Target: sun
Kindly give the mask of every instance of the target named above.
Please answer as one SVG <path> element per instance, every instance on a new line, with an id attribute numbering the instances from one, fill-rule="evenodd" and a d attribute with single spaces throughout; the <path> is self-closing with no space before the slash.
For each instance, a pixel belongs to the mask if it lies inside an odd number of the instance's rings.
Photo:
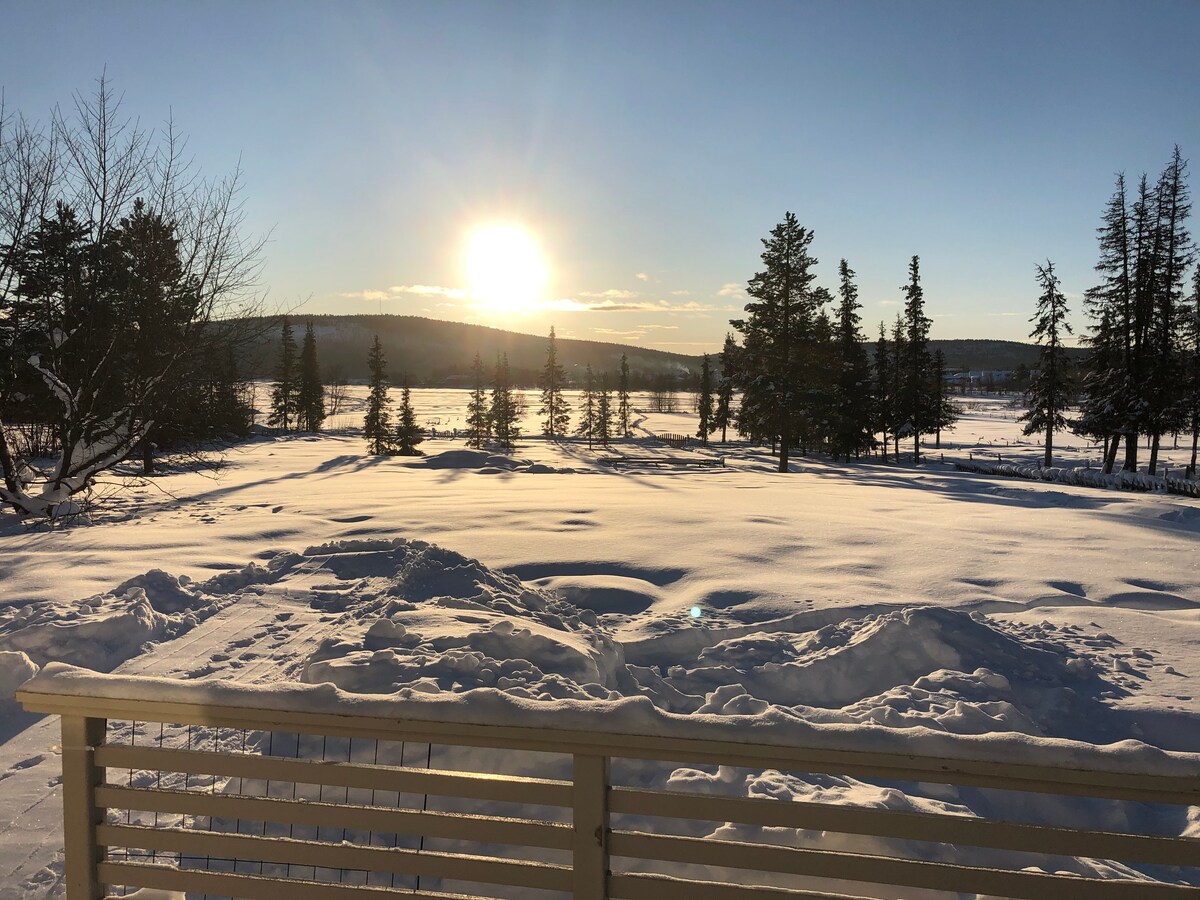
<path id="1" fill-rule="evenodd" d="M 495 223 L 479 227 L 469 236 L 466 252 L 467 279 L 471 296 L 487 309 L 497 312 L 518 313 L 531 311 L 542 300 L 548 274 L 546 264 L 537 242 L 530 233 L 518 225 L 507 223 Z"/>

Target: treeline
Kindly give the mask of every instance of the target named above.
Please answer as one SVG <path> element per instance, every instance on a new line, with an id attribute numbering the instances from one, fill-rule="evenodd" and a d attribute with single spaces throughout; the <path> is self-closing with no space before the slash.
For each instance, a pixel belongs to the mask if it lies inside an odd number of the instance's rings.
<path id="1" fill-rule="evenodd" d="M 901 287 L 905 308 L 889 329 L 881 322 L 873 360 L 864 343 L 855 273 L 844 259 L 840 261 L 837 297 L 816 282 L 815 259 L 810 250 L 814 235 L 790 211 L 763 242 L 762 269 L 748 281 L 746 317 L 730 321 L 742 340 L 728 336 L 720 356 L 721 377 L 710 417 L 702 416 L 702 437 L 733 424 L 741 435 L 762 443 L 770 443 L 779 456 L 779 471 L 787 472 L 791 451 L 824 451 L 847 458 L 880 449 L 886 459 L 889 441 L 898 455 L 900 437 L 912 437 L 914 458 L 920 458 L 922 436 L 939 433 L 956 419 L 956 408 L 946 395 L 943 358 L 929 348 L 930 319 L 926 315 L 918 256 L 912 256 L 906 284 Z M 734 413 L 727 398 L 736 390 L 741 393 L 741 405 Z"/>

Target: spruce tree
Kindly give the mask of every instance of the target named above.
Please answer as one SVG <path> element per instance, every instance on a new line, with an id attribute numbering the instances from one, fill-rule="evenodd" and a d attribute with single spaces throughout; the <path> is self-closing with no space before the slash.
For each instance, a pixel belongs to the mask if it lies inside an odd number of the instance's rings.
<path id="1" fill-rule="evenodd" d="M 407 373 L 404 378 L 399 409 L 397 415 L 397 426 L 395 434 L 394 451 L 397 455 L 410 456 L 422 455 L 421 451 L 417 449 L 417 445 L 423 441 L 423 436 L 417 423 L 411 401 L 411 391 Z"/>
<path id="2" fill-rule="evenodd" d="M 959 407 L 948 395 L 945 375 L 946 367 L 944 353 L 939 349 L 933 353 L 933 364 L 931 374 L 934 416 L 933 423 L 936 445 L 940 449 L 941 432 L 956 422 L 959 416 Z"/>
<path id="3" fill-rule="evenodd" d="M 1189 420 L 1192 441 L 1190 461 L 1186 471 L 1187 477 L 1194 478 L 1197 470 L 1197 458 L 1200 447 L 1200 264 L 1193 273 L 1193 288 L 1186 316 L 1187 326 L 1188 356 L 1186 390 L 1186 409 Z"/>
<path id="4" fill-rule="evenodd" d="M 608 446 L 614 430 L 614 413 L 608 373 L 604 372 L 600 375 L 599 389 L 596 393 L 596 416 L 595 427 L 596 439 L 604 446 Z"/>
<path id="5" fill-rule="evenodd" d="M 389 386 L 386 373 L 386 363 L 379 336 L 375 335 L 368 357 L 369 381 L 368 405 L 364 423 L 364 436 L 367 440 L 369 453 L 379 455 L 390 452 L 391 429 L 390 399 L 388 390 Z"/>
<path id="6" fill-rule="evenodd" d="M 291 431 L 297 422 L 298 374 L 296 368 L 296 345 L 292 328 L 288 317 L 284 316 L 282 322 L 281 340 L 271 399 L 271 409 L 268 419 L 268 424 L 285 432 Z"/>
<path id="7" fill-rule="evenodd" d="M 516 399 L 511 383 L 511 376 L 507 353 L 497 356 L 489 414 L 493 435 L 498 448 L 503 451 L 512 451 L 519 433 Z"/>
<path id="8" fill-rule="evenodd" d="M 1125 177 L 1119 173 L 1113 195 L 1106 206 L 1099 231 L 1100 258 L 1095 267 L 1102 277 L 1101 283 L 1085 292 L 1085 304 L 1089 315 L 1094 321 L 1089 335 L 1083 340 L 1091 349 L 1084 385 L 1084 399 L 1076 428 L 1079 433 L 1105 441 L 1103 471 L 1108 474 L 1113 470 L 1121 437 L 1129 439 L 1126 413 L 1129 407 L 1131 390 L 1130 375 L 1134 353 L 1133 310 L 1133 246 L 1130 234 L 1131 215 L 1128 207 Z"/>
<path id="9" fill-rule="evenodd" d="M 617 420 L 621 435 L 624 439 L 630 437 L 631 429 L 630 382 L 630 372 L 626 354 L 622 353 L 619 372 L 617 393 L 618 405 Z"/>
<path id="10" fill-rule="evenodd" d="M 839 291 L 840 301 L 835 329 L 837 346 L 835 356 L 837 368 L 834 390 L 835 407 L 831 450 L 835 453 L 842 453 L 848 461 L 851 452 L 857 457 L 873 443 L 873 416 L 870 368 L 860 329 L 858 290 L 854 280 L 854 271 L 849 268 L 846 259 L 841 259 L 839 266 Z"/>
<path id="11" fill-rule="evenodd" d="M 597 430 L 597 401 L 595 380 L 590 363 L 586 367 L 584 385 L 580 405 L 580 416 L 576 433 L 581 436 L 586 436 L 590 449 Z"/>
<path id="12" fill-rule="evenodd" d="M 713 430 L 720 428 L 722 444 L 726 443 L 728 427 L 734 423 L 732 405 L 736 372 L 736 357 L 738 348 L 731 334 L 727 333 L 720 357 L 721 374 L 717 384 L 717 393 L 713 421 Z"/>
<path id="13" fill-rule="evenodd" d="M 906 343 L 902 387 L 902 413 L 911 427 L 914 440 L 914 461 L 920 461 L 920 439 L 922 434 L 932 431 L 934 412 L 930 389 L 932 361 L 928 347 L 931 320 L 925 315 L 923 289 L 920 283 L 919 256 L 913 255 L 909 265 L 909 281 L 901 288 L 905 297 L 904 322 Z"/>
<path id="14" fill-rule="evenodd" d="M 697 435 L 701 440 L 704 446 L 708 446 L 708 437 L 716 428 L 714 409 L 714 381 L 708 354 L 703 354 L 702 361 L 697 411 L 699 420 Z"/>
<path id="15" fill-rule="evenodd" d="M 885 322 L 881 321 L 874 352 L 873 429 L 882 436 L 881 446 L 883 461 L 888 463 L 889 455 L 889 438 L 893 420 L 893 410 L 895 403 L 893 392 L 894 377 L 892 370 L 893 356 L 888 342 Z"/>
<path id="16" fill-rule="evenodd" d="M 1034 316 L 1030 320 L 1035 326 L 1030 334 L 1041 347 L 1038 376 L 1033 380 L 1028 396 L 1029 410 L 1018 419 L 1027 423 L 1023 431 L 1025 435 L 1045 432 L 1044 466 L 1051 467 L 1053 459 L 1053 432 L 1066 429 L 1069 423 L 1064 415 L 1070 404 L 1071 394 L 1069 388 L 1069 363 L 1062 340 L 1073 331 L 1067 319 L 1068 311 L 1065 297 L 1059 288 L 1060 282 L 1049 259 L 1045 266 L 1037 265 L 1037 280 L 1042 289 Z"/>
<path id="17" fill-rule="evenodd" d="M 811 285 L 816 277 L 812 270 L 817 261 L 808 251 L 814 234 L 799 224 L 794 214 L 787 212 L 784 221 L 773 229 L 769 238 L 763 239 L 762 270 L 748 282 L 747 292 L 751 299 L 746 306 L 747 318 L 732 321 L 733 326 L 744 335 L 742 376 L 743 408 L 755 411 L 753 428 L 762 436 L 779 440 L 779 472 L 788 472 L 790 450 L 798 431 L 796 400 L 811 387 L 805 381 L 809 348 L 813 342 L 819 298 Z"/>
<path id="18" fill-rule="evenodd" d="M 468 446 L 481 450 L 491 438 L 491 421 L 486 390 L 486 378 L 484 366 L 480 355 L 476 353 L 472 368 L 473 386 L 467 410 L 466 425 Z"/>
<path id="19" fill-rule="evenodd" d="M 302 343 L 296 402 L 297 429 L 304 432 L 319 432 L 326 417 L 324 386 L 321 379 L 313 325 L 310 320 L 306 325 L 305 335 Z"/>
<path id="20" fill-rule="evenodd" d="M 542 392 L 541 396 L 542 434 L 552 439 L 562 438 L 567 432 L 570 419 L 570 408 L 563 393 L 566 378 L 564 368 L 558 363 L 555 329 L 551 326 L 547 348 L 547 359 L 539 381 Z"/>

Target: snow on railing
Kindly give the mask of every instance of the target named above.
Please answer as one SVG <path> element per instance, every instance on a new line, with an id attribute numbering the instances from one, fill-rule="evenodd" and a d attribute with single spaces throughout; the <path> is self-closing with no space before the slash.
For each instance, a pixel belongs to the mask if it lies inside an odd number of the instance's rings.
<path id="1" fill-rule="evenodd" d="M 1200 481 L 1164 476 L 1153 476 L 1146 473 L 1121 471 L 1105 474 L 1101 470 L 1086 468 L 1043 467 L 1026 463 L 1010 463 L 979 460 L 962 461 L 954 461 L 955 467 L 962 471 L 1021 478 L 1077 486 L 1145 492 L 1155 491 L 1200 498 Z"/>
<path id="2" fill-rule="evenodd" d="M 913 729 L 822 727 L 799 720 L 741 716 L 680 717 L 656 710 L 643 701 L 538 703 L 483 689 L 450 700 L 351 695 L 324 684 L 253 687 L 98 674 L 52 664 L 17 694 L 28 710 L 61 715 L 67 897 L 71 900 L 97 900 L 109 886 L 251 897 L 352 898 L 403 890 L 416 897 L 481 897 L 570 896 L 592 900 L 745 900 L 813 896 L 810 890 L 930 890 L 1015 897 L 1164 898 L 1200 896 L 1200 838 L 1099 830 L 1102 822 L 1147 822 L 1146 804 L 1167 804 L 1183 822 L 1188 805 L 1200 805 L 1200 758 L 1126 742 L 1111 749 L 1019 735 L 966 738 Z M 671 771 L 680 765 L 850 776 L 891 786 L 918 783 L 987 789 L 989 796 L 1019 797 L 1015 808 L 1032 809 L 1030 797 L 1056 795 L 1063 808 L 1094 798 L 1137 803 L 1138 815 L 1098 817 L 1090 828 L 973 817 L 952 804 L 930 803 L 925 811 L 653 789 L 645 776 L 654 767 Z M 1057 874 L 1069 857 L 1125 861 L 1143 868 L 1104 864 L 1112 878 Z M 832 833 L 841 835 L 833 850 L 813 838 Z M 689 718 L 691 735 L 667 736 Z M 662 728 L 615 730 L 655 720 Z M 912 751 L 941 749 L 941 757 Z"/>

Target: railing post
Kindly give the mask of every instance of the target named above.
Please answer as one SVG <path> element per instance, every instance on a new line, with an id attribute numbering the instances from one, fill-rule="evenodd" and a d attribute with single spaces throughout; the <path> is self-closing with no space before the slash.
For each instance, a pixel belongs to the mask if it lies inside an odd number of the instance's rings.
<path id="1" fill-rule="evenodd" d="M 610 763 L 608 757 L 580 754 L 573 756 L 573 900 L 607 900 L 607 880 L 609 864 L 607 842 L 609 821 L 608 810 L 608 795 Z"/>
<path id="2" fill-rule="evenodd" d="M 103 858 L 96 837 L 96 829 L 103 811 L 96 806 L 95 789 L 104 774 L 94 766 L 94 749 L 104 742 L 106 719 L 71 715 L 61 717 L 62 743 L 63 801 L 65 865 L 65 885 L 68 900 L 102 900 L 105 892 L 99 880 L 97 867 Z"/>

